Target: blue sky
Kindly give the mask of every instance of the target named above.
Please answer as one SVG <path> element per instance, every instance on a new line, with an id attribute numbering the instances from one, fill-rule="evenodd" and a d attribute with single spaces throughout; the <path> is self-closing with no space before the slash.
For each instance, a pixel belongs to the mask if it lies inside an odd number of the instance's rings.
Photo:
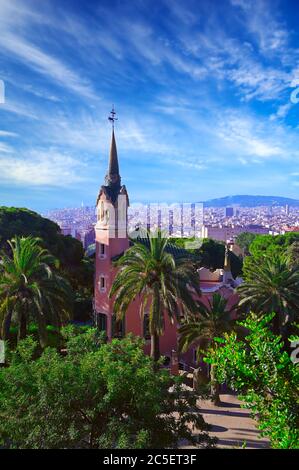
<path id="1" fill-rule="evenodd" d="M 127 186 L 132 201 L 139 202 L 180 202 L 197 201 L 234 194 L 260 194 L 299 197 L 299 106 L 289 98 L 299 84 L 298 1 L 196 0 L 59 1 L 0 0 L 0 78 L 5 82 L 5 103 L 0 105 L 0 203 L 32 208 L 40 211 L 51 208 L 93 204 L 106 171 L 111 131 L 107 118 L 113 102 L 118 113 L 116 133 L 122 180 Z"/>

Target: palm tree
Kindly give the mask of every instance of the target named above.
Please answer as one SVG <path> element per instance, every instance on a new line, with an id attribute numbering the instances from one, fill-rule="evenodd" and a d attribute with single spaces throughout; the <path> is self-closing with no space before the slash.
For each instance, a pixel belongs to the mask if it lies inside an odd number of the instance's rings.
<path id="1" fill-rule="evenodd" d="M 231 313 L 236 308 L 236 304 L 228 308 L 228 300 L 218 293 L 214 293 L 211 300 L 210 298 L 207 305 L 200 301 L 198 312 L 185 320 L 179 328 L 179 350 L 184 353 L 190 348 L 192 344 L 196 344 L 198 348 L 197 351 L 198 361 L 203 351 L 211 347 L 216 347 L 215 337 L 220 337 L 225 332 L 231 331 L 234 327 L 235 322 L 232 318 Z M 214 366 L 211 365 L 210 375 L 211 381 L 211 395 L 215 405 L 220 405 L 219 389 L 219 385 L 216 380 Z"/>
<path id="2" fill-rule="evenodd" d="M 290 323 L 298 318 L 299 306 L 299 273 L 298 266 L 290 266 L 288 257 L 280 254 L 277 254 L 270 257 L 265 256 L 264 258 L 258 260 L 251 258 L 245 270 L 245 283 L 238 287 L 238 292 L 241 298 L 239 305 L 241 307 L 248 307 L 258 315 L 262 315 L 271 312 L 275 313 L 272 326 L 274 333 L 282 335 L 286 340 Z"/>
<path id="3" fill-rule="evenodd" d="M 18 340 L 24 338 L 27 333 L 27 327 L 30 320 L 37 321 L 40 341 L 43 348 L 46 344 L 46 327 L 48 323 L 58 327 L 67 319 L 71 305 L 72 295 L 69 283 L 57 273 L 58 261 L 45 249 L 41 247 L 39 238 L 30 237 L 16 237 L 8 242 L 11 250 L 11 255 L 3 254 L 0 263 L 0 328 L 2 337 L 8 340 L 10 327 L 12 320 L 16 321 L 18 328 Z"/>
<path id="4" fill-rule="evenodd" d="M 299 241 L 295 241 L 290 245 L 289 245 L 286 251 L 286 255 L 288 258 L 288 262 L 290 267 L 299 269 Z"/>
<path id="5" fill-rule="evenodd" d="M 149 329 L 151 340 L 151 356 L 156 364 L 160 357 L 159 338 L 164 332 L 164 324 L 165 314 L 169 317 L 171 322 L 179 321 L 181 316 L 196 311 L 197 304 L 192 295 L 200 296 L 199 277 L 191 258 L 176 258 L 170 253 L 168 239 L 159 231 L 152 234 L 148 231 L 146 235 L 145 244 L 136 241 L 116 263 L 119 268 L 110 292 L 110 297 L 115 295 L 114 312 L 118 319 L 122 319 L 125 315 L 130 304 L 140 295 L 141 300 L 140 313 L 142 319 L 148 310 Z"/>

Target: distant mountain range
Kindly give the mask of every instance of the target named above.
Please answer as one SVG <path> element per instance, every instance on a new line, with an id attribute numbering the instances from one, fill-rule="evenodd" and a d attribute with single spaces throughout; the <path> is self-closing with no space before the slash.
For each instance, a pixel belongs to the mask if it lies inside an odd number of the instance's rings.
<path id="1" fill-rule="evenodd" d="M 212 199 L 203 202 L 205 207 L 225 207 L 236 206 L 247 207 L 270 206 L 284 206 L 288 204 L 290 206 L 299 206 L 299 200 L 284 197 L 274 196 L 267 196 L 237 195 L 232 196 L 228 196 L 220 198 Z"/>

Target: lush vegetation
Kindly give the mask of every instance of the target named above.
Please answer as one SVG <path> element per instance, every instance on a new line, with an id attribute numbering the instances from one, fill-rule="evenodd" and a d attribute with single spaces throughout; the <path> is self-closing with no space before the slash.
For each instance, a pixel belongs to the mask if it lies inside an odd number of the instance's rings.
<path id="1" fill-rule="evenodd" d="M 238 392 L 245 406 L 250 408 L 262 431 L 270 440 L 273 448 L 295 448 L 299 446 L 299 405 L 298 400 L 299 370 L 290 357 L 290 335 L 296 334 L 299 315 L 299 232 L 276 237 L 242 234 L 237 241 L 245 255 L 244 266 L 236 255 L 229 253 L 233 277 L 242 274 L 244 281 L 238 289 L 240 300 L 237 311 L 247 318 L 240 324 L 230 316 L 235 306 L 229 308 L 227 300 L 215 293 L 207 303 L 201 299 L 197 268 L 204 267 L 213 270 L 224 267 L 225 244 L 205 239 L 200 247 L 193 246 L 188 257 L 175 256 L 169 246 L 170 241 L 159 233 L 147 236 L 147 243 L 135 242 L 116 263 L 118 269 L 110 294 L 114 299 L 114 312 L 119 321 L 126 315 L 130 304 L 138 297 L 142 300 L 140 314 L 147 318 L 151 337 L 151 358 L 144 355 L 142 339 L 129 337 L 106 344 L 97 331 L 89 328 L 78 336 L 73 327 L 61 328 L 74 314 L 80 317 L 90 311 L 93 286 L 93 261 L 85 258 L 81 243 L 69 237 L 62 236 L 57 225 L 26 209 L 0 208 L 0 322 L 1 336 L 10 340 L 6 367 L 0 368 L 0 446 L 28 448 L 175 448 L 181 438 L 195 444 L 194 430 L 199 431 L 198 441 L 203 447 L 211 444 L 204 421 L 195 409 L 196 396 L 183 388 L 180 378 L 170 378 L 167 370 L 161 368 L 159 337 L 163 334 L 166 317 L 179 325 L 179 349 L 184 352 L 194 345 L 198 347 L 198 361 L 204 359 L 211 367 L 211 398 L 219 404 L 219 383 L 225 383 Z M 179 248 L 195 239 L 171 239 Z"/>
<path id="2" fill-rule="evenodd" d="M 291 245 L 295 243 L 299 242 L 299 232 L 288 232 L 287 234 L 274 236 L 270 235 L 259 235 L 255 237 L 249 248 L 249 252 L 251 256 L 255 259 L 261 259 L 265 255 L 270 257 L 275 254 L 285 254 Z M 249 256 L 248 260 L 251 258 Z"/>
<path id="3" fill-rule="evenodd" d="M 236 238 L 236 243 L 243 251 L 245 256 L 249 254 L 249 249 L 251 245 L 255 239 L 257 235 L 249 232 L 241 232 Z"/>
<path id="4" fill-rule="evenodd" d="M 144 354 L 142 339 L 128 337 L 105 344 L 96 330 L 92 329 L 79 336 L 74 336 L 71 330 L 66 329 L 68 355 L 62 356 L 54 349 L 46 348 L 40 357 L 33 359 L 36 344 L 30 336 L 20 342 L 16 350 L 10 353 L 9 367 L 0 369 L 0 445 L 11 448 L 87 448 L 91 449 L 106 448 L 175 448 L 181 439 L 206 447 L 213 444 L 207 433 L 207 426 L 198 412 L 191 412 L 195 409 L 196 397 L 182 388 L 180 379 L 174 379 L 170 382 L 169 372 L 165 370 L 153 371 L 152 359 Z M 192 432 L 198 431 L 197 437 Z"/>
<path id="5" fill-rule="evenodd" d="M 48 251 L 40 246 L 39 239 L 30 237 L 24 238 L 17 237 L 8 242 L 10 249 L 10 255 L 3 254 L 0 267 L 0 327 L 1 336 L 5 339 L 9 339 L 11 323 L 17 324 L 18 330 L 18 339 L 26 338 L 28 325 L 33 320 L 38 326 L 39 335 L 41 346 L 46 346 L 47 336 L 46 330 L 47 324 L 59 327 L 66 322 L 72 307 L 72 291 L 68 281 L 57 273 L 58 261 Z"/>
<path id="6" fill-rule="evenodd" d="M 293 363 L 288 353 L 283 350 L 283 343 L 280 336 L 274 334 L 269 327 L 273 319 L 273 315 L 267 315 L 262 319 L 252 316 L 241 324 L 250 331 L 245 340 L 241 341 L 237 339 L 236 333 L 225 334 L 223 339 L 218 339 L 218 347 L 214 347 L 209 353 L 206 360 L 215 367 L 217 379 L 222 383 L 227 383 L 233 390 L 237 391 L 245 407 L 249 408 L 257 422 L 262 434 L 268 437 L 273 448 L 299 448 L 299 367 Z"/>
<path id="7" fill-rule="evenodd" d="M 223 269 L 225 258 L 225 244 L 211 239 L 206 239 L 200 240 L 193 238 L 171 238 L 170 242 L 181 248 L 186 248 L 193 255 L 195 263 L 199 267 L 204 267 L 213 271 L 217 269 Z M 242 275 L 242 260 L 232 252 L 229 252 L 231 271 L 234 278 Z M 201 246 L 197 248 L 191 246 L 196 244 L 197 240 L 201 242 Z"/>
<path id="8" fill-rule="evenodd" d="M 244 283 L 238 289 L 241 299 L 239 303 L 240 307 L 244 306 L 252 310 L 259 315 L 264 315 L 270 312 L 275 313 L 272 322 L 272 327 L 274 332 L 283 336 L 284 340 L 288 338 L 292 331 L 292 322 L 299 320 L 299 267 L 294 265 L 290 266 L 288 258 L 285 254 L 275 253 L 271 255 L 263 255 L 262 259 L 253 257 L 244 269 Z"/>
<path id="9" fill-rule="evenodd" d="M 179 329 L 179 351 L 186 352 L 193 344 L 197 345 L 198 351 L 197 353 L 199 362 L 209 347 L 213 346 L 215 342 L 215 337 L 221 336 L 225 332 L 231 331 L 235 325 L 235 320 L 232 319 L 232 313 L 235 309 L 237 305 L 228 306 L 228 300 L 216 292 L 207 303 L 199 302 L 198 311 L 194 314 L 189 316 L 182 323 Z M 215 405 L 220 405 L 219 386 L 215 376 L 214 365 L 211 363 L 211 396 Z"/>
<path id="10" fill-rule="evenodd" d="M 76 320 L 89 320 L 92 308 L 91 300 L 93 293 L 94 260 L 85 256 L 81 242 L 70 236 L 65 236 L 60 233 L 60 229 L 58 225 L 34 212 L 24 208 L 6 207 L 0 207 L 0 252 L 4 252 L 8 255 L 11 251 L 8 241 L 16 236 L 23 237 L 32 237 L 40 239 L 41 246 L 49 251 L 53 256 L 59 260 L 59 266 L 58 270 L 60 274 L 68 279 L 75 293 L 73 308 L 73 318 Z"/>
<path id="11" fill-rule="evenodd" d="M 137 242 L 116 262 L 119 269 L 116 275 L 111 289 L 110 296 L 115 296 L 114 303 L 114 312 L 119 319 L 123 318 L 127 312 L 129 305 L 140 295 L 142 299 L 140 312 L 142 317 L 147 313 L 149 322 L 149 329 L 151 337 L 151 355 L 156 363 L 160 358 L 159 343 L 159 337 L 164 333 L 164 316 L 168 315 L 172 323 L 180 320 L 181 315 L 186 316 L 196 311 L 197 305 L 193 298 L 190 288 L 200 296 L 200 292 L 197 269 L 190 259 L 181 258 L 176 259 L 166 251 L 168 239 L 159 232 L 153 234 L 147 233 L 148 246 Z"/>

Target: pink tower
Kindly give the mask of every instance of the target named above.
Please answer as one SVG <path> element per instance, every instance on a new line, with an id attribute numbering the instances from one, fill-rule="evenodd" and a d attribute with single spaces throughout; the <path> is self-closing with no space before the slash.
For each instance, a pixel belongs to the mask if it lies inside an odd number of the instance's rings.
<path id="1" fill-rule="evenodd" d="M 106 331 L 108 339 L 128 333 L 132 333 L 145 339 L 145 352 L 149 354 L 150 344 L 147 327 L 147 322 L 142 320 L 139 313 L 140 301 L 139 297 L 129 305 L 125 319 L 120 323 L 116 323 L 113 311 L 113 300 L 108 297 L 116 272 L 113 260 L 124 253 L 130 246 L 127 227 L 127 215 L 129 203 L 128 193 L 125 186 L 121 185 L 121 181 L 114 130 L 115 112 L 113 108 L 109 119 L 112 123 L 112 133 L 108 169 L 105 179 L 105 184 L 101 186 L 96 204 L 97 216 L 97 222 L 95 228 L 96 251 L 95 270 L 94 301 L 95 319 L 96 325 L 102 330 Z M 177 349 L 177 325 L 170 322 L 168 315 L 165 315 L 165 332 L 160 338 L 160 350 L 162 355 L 169 359 L 172 373 L 178 373 L 178 360 L 186 365 L 196 366 L 195 354 L 196 348 L 192 348 L 185 354 L 178 356 Z M 201 300 L 206 303 L 213 293 L 218 291 L 232 302 L 236 296 L 231 287 L 225 285 L 216 272 L 212 274 L 209 270 L 201 269 L 201 283 L 199 278 L 202 294 Z"/>
<path id="2" fill-rule="evenodd" d="M 121 184 L 116 144 L 114 131 L 115 112 L 113 108 L 109 119 L 112 123 L 112 134 L 110 151 L 108 169 L 105 179 L 105 184 L 101 186 L 97 200 L 96 206 L 97 216 L 97 222 L 95 228 L 96 251 L 95 288 L 95 304 L 96 322 L 101 329 L 106 330 L 108 338 L 113 337 L 113 301 L 109 297 L 109 293 L 115 273 L 115 268 L 113 267 L 112 260 L 115 256 L 120 255 L 129 247 L 129 241 L 127 233 L 127 210 L 129 203 L 127 191 L 125 186 Z"/>
<path id="3" fill-rule="evenodd" d="M 97 212 L 97 222 L 95 228 L 96 249 L 94 299 L 96 325 L 102 330 L 106 331 L 108 339 L 130 333 L 145 338 L 145 352 L 149 352 L 150 343 L 146 325 L 146 321 L 141 320 L 139 312 L 140 299 L 137 299 L 129 305 L 125 319 L 120 323 L 116 323 L 113 311 L 113 300 L 108 297 L 116 273 L 116 269 L 113 264 L 113 260 L 124 253 L 130 246 L 127 227 L 127 212 L 129 204 L 128 194 L 125 186 L 121 185 L 121 181 L 114 130 L 115 113 L 113 109 L 109 119 L 112 123 L 112 134 L 108 168 L 107 174 L 105 178 L 105 184 L 101 186 L 96 204 Z M 167 318 L 165 324 L 165 333 L 160 340 L 160 352 L 170 358 L 172 352 L 177 346 L 177 334 L 175 325 L 171 325 Z"/>

